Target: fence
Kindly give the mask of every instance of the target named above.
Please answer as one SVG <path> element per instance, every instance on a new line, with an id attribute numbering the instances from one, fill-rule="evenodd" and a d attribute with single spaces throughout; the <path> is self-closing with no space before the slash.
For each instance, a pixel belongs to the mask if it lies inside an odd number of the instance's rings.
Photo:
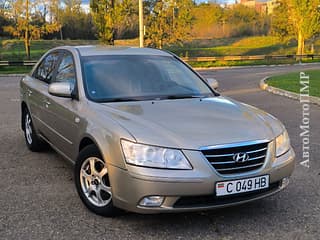
<path id="1" fill-rule="evenodd" d="M 294 60 L 305 59 L 312 59 L 310 60 L 320 59 L 320 55 L 317 55 L 310 54 L 306 55 L 264 55 L 242 56 L 232 56 L 210 57 L 186 57 L 182 58 L 184 61 L 189 62 L 207 62 L 226 61 L 238 61 L 259 60 L 279 60 L 290 59 Z M 31 60 L 29 61 L 0 61 L 0 66 L 33 66 L 38 61 Z"/>
<path id="2" fill-rule="evenodd" d="M 32 66 L 36 64 L 38 62 L 33 60 L 31 62 L 31 60 L 29 61 L 0 61 L 0 66 Z"/>
<path id="3" fill-rule="evenodd" d="M 277 60 L 290 59 L 294 60 L 305 59 L 312 59 L 310 60 L 320 59 L 320 55 L 309 54 L 307 55 L 263 55 L 243 56 L 231 56 L 211 57 L 186 57 L 182 58 L 184 61 L 189 62 L 207 62 L 226 61 L 237 61 L 258 60 Z"/>

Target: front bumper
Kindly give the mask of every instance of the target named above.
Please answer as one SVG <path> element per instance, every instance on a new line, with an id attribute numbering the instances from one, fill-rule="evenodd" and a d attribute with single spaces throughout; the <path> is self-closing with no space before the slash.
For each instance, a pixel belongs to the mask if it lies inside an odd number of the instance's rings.
<path id="1" fill-rule="evenodd" d="M 179 212 L 205 210 L 230 206 L 240 204 L 269 196 L 285 188 L 288 184 L 288 180 L 294 169 L 294 160 L 295 154 L 292 148 L 287 153 L 276 159 L 270 154 L 264 166 L 260 169 L 243 174 L 231 175 L 227 175 L 223 176 L 217 173 L 214 169 L 199 151 L 183 151 L 194 166 L 193 170 L 167 170 L 137 167 L 128 165 L 126 170 L 113 166 L 108 166 L 111 185 L 113 193 L 113 202 L 115 206 L 132 212 L 145 213 Z M 243 178 L 248 178 L 268 174 L 270 178 L 270 185 L 269 189 L 244 194 L 225 197 L 215 197 L 215 182 Z M 140 206 L 139 203 L 143 198 L 148 196 L 164 196 L 165 199 L 160 207 L 150 207 Z"/>

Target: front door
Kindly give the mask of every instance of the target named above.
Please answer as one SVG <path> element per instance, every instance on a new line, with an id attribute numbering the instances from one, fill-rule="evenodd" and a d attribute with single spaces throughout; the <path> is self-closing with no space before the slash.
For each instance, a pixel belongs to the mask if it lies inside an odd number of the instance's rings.
<path id="1" fill-rule="evenodd" d="M 50 130 L 49 140 L 53 145 L 67 157 L 74 160 L 76 149 L 75 142 L 78 137 L 79 133 L 78 129 L 81 122 L 78 113 L 81 107 L 78 100 L 75 99 L 53 96 L 48 93 L 46 101 L 46 115 L 44 116 L 46 124 L 49 126 Z M 75 66 L 73 57 L 71 53 L 67 51 L 65 51 L 62 56 L 61 60 L 57 68 L 57 71 L 51 82 L 51 83 L 58 82 L 69 82 L 73 87 L 75 92 L 77 92 L 76 85 L 77 87 L 76 80 L 77 82 L 76 75 Z"/>

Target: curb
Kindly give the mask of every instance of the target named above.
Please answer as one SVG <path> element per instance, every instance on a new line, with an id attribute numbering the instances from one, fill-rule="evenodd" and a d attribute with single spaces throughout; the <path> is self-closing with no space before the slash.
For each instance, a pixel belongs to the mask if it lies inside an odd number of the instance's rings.
<path id="1" fill-rule="evenodd" d="M 259 85 L 261 89 L 277 95 L 283 96 L 288 98 L 300 101 L 300 94 L 288 91 L 270 86 L 265 82 L 271 77 L 267 76 L 269 77 L 266 77 L 261 80 Z M 306 99 L 308 99 L 310 104 L 311 103 L 320 106 L 320 98 L 312 96 L 308 96 Z M 305 98 L 305 96 L 303 97 Z"/>

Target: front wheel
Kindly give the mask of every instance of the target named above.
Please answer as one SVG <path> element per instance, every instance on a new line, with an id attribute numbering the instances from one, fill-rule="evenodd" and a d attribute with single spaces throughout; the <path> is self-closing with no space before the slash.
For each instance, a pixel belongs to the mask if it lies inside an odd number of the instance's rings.
<path id="1" fill-rule="evenodd" d="M 80 151 L 77 161 L 75 165 L 75 182 L 78 193 L 81 199 L 88 209 L 99 215 L 111 217 L 116 215 L 120 212 L 117 208 L 113 206 L 112 197 L 112 191 L 110 183 L 109 178 L 108 170 L 105 162 L 96 146 L 90 145 Z"/>

